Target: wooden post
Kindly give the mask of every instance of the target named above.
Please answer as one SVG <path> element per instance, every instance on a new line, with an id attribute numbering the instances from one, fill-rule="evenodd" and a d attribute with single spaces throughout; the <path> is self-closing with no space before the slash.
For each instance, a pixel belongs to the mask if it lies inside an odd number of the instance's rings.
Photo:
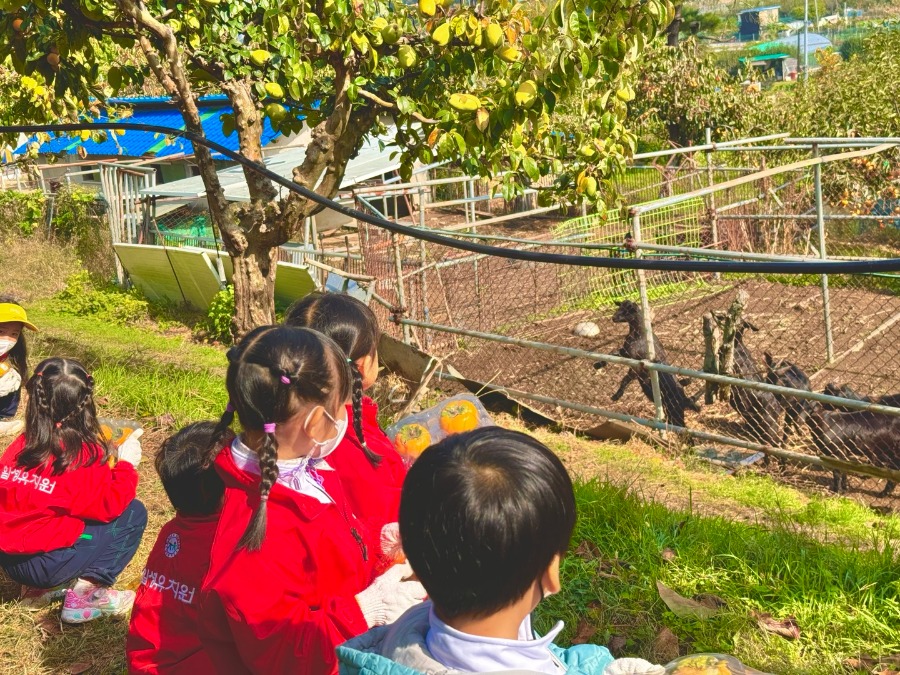
<path id="1" fill-rule="evenodd" d="M 742 319 L 743 312 L 749 299 L 749 294 L 743 288 L 739 292 L 724 318 L 722 330 L 722 344 L 719 365 L 719 374 L 732 377 L 734 365 L 734 344 L 738 327 Z M 730 385 L 722 385 L 719 389 L 719 399 L 727 402 L 730 398 Z"/>
<path id="2" fill-rule="evenodd" d="M 713 315 L 710 311 L 703 316 L 703 330 L 705 345 L 705 351 L 703 371 L 712 374 L 719 374 L 718 361 L 718 356 L 721 345 L 721 333 Z M 711 381 L 705 381 L 705 404 L 708 405 L 715 403 L 715 396 L 718 385 Z"/>

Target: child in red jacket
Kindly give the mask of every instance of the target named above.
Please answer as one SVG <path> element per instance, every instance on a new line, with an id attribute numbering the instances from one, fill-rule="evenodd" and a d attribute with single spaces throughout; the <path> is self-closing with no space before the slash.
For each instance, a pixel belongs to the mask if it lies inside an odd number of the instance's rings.
<path id="1" fill-rule="evenodd" d="M 209 569 L 209 558 L 224 494 L 224 483 L 213 465 L 215 452 L 210 453 L 209 442 L 216 425 L 212 421 L 189 425 L 166 440 L 155 457 L 155 467 L 176 514 L 162 529 L 147 562 L 136 597 L 126 647 L 129 673 L 204 675 L 215 673 L 209 656 L 202 650 L 197 628 L 202 583 Z"/>
<path id="2" fill-rule="evenodd" d="M 287 325 L 309 328 L 318 331 L 334 340 L 347 356 L 353 377 L 351 402 L 346 409 L 355 433 L 345 435 L 329 461 L 342 477 L 343 484 L 355 512 L 376 532 L 383 533 L 386 545 L 391 539 L 398 544 L 392 553 L 399 554 L 399 531 L 397 524 L 401 490 L 407 471 L 406 465 L 378 423 L 378 405 L 363 392 L 374 384 L 378 374 L 378 347 L 380 332 L 376 317 L 370 308 L 352 296 L 335 293 L 313 293 L 303 298 L 289 309 L 285 319 Z M 386 555 L 377 566 L 380 571 L 395 563 L 394 555 Z"/>
<path id="3" fill-rule="evenodd" d="M 36 607 L 65 594 L 62 621 L 79 624 L 102 616 L 126 614 L 131 608 L 135 593 L 110 589 L 138 548 L 147 520 L 146 508 L 135 498 L 141 450 L 137 431 L 118 450 L 118 462 L 111 461 L 97 421 L 93 395 L 93 380 L 79 362 L 55 357 L 41 362 L 26 385 L 28 398 L 25 433 L 14 441 L 0 460 L 0 566 L 14 580 L 31 589 L 24 596 Z"/>
<path id="4" fill-rule="evenodd" d="M 343 484 L 345 475 L 329 464 L 330 454 L 340 443 L 347 428 L 346 403 L 351 393 L 351 373 L 347 359 L 333 341 L 315 331 L 284 326 L 256 328 L 230 351 L 226 383 L 231 403 L 213 433 L 214 440 L 230 425 L 235 410 L 243 432 L 219 453 L 215 463 L 225 483 L 225 497 L 210 557 L 210 567 L 201 602 L 200 632 L 202 644 L 218 673 L 279 673 L 328 675 L 337 672 L 335 646 L 373 626 L 389 622 L 424 597 L 424 588 L 410 577 L 410 567 L 398 565 L 377 578 L 373 567 L 380 540 L 356 514 Z"/>

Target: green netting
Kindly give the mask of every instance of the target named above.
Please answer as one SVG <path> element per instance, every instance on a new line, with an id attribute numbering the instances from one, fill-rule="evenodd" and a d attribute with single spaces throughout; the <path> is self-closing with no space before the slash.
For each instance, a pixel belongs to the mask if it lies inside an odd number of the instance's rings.
<path id="1" fill-rule="evenodd" d="M 637 274 L 632 270 L 560 266 L 558 272 L 567 309 L 613 306 L 616 301 L 636 298 L 638 293 Z M 679 204 L 642 214 L 640 222 L 642 241 L 661 245 L 692 247 L 702 247 L 702 217 L 705 212 L 703 199 L 695 198 Z M 632 220 L 621 210 L 612 210 L 604 215 L 594 214 L 566 221 L 554 228 L 554 238 L 580 244 L 604 244 L 610 247 L 607 254 L 616 257 L 633 257 L 634 253 L 624 247 L 625 237 L 632 232 Z M 682 293 L 690 286 L 702 283 L 698 277 L 673 273 L 650 272 L 645 275 L 649 295 L 660 302 L 669 296 Z M 605 252 L 593 249 L 580 249 L 583 255 L 601 255 Z M 645 257 L 655 254 L 644 252 Z"/>

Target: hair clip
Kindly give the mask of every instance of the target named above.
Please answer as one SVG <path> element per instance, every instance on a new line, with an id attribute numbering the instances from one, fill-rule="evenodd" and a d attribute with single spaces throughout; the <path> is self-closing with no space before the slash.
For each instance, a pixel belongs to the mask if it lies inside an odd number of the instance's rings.
<path id="1" fill-rule="evenodd" d="M 291 380 L 290 379 L 287 375 L 281 375 L 280 377 L 280 381 L 284 384 L 290 384 Z"/>
<path id="2" fill-rule="evenodd" d="M 353 359 L 349 358 L 347 358 L 347 362 L 349 363 L 353 363 Z"/>
<path id="3" fill-rule="evenodd" d="M 231 413 L 235 412 L 234 404 L 230 401 L 229 401 L 226 406 L 225 411 L 229 413 Z"/>
<path id="4" fill-rule="evenodd" d="M 263 431 L 268 434 L 274 434 L 276 429 L 276 423 L 265 423 L 263 426 Z"/>

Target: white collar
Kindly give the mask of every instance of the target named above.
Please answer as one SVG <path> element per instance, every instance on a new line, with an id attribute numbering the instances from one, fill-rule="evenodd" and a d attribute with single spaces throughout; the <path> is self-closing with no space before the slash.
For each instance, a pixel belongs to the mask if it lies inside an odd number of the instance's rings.
<path id="1" fill-rule="evenodd" d="M 432 606 L 429 615 L 429 628 L 426 638 L 426 646 L 431 656 L 442 665 L 450 669 L 480 673 L 513 670 L 529 670 L 551 675 L 561 675 L 567 670 L 552 653 L 548 647 L 563 628 L 563 621 L 558 622 L 548 634 L 536 639 L 531 631 L 530 616 L 525 619 L 519 629 L 519 638 L 515 640 L 483 637 L 463 633 L 447 625 L 437 617 Z"/>
<path id="2" fill-rule="evenodd" d="M 324 459 L 314 460 L 303 457 L 286 460 L 278 460 L 277 464 L 279 472 L 278 483 L 296 492 L 310 497 L 324 504 L 332 503 L 333 501 L 324 488 L 316 479 L 320 479 L 318 471 L 333 470 Z M 237 467 L 241 470 L 256 474 L 260 473 L 258 455 L 242 442 L 239 436 L 235 436 L 231 446 L 232 456 Z"/>

